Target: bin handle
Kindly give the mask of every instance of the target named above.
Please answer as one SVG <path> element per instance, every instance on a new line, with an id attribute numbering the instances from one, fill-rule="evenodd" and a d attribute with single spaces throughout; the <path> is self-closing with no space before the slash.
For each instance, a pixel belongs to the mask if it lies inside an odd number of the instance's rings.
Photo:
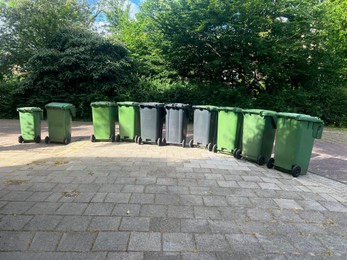
<path id="1" fill-rule="evenodd" d="M 319 123 L 314 123 L 312 129 L 313 127 L 313 132 L 312 134 L 313 138 L 320 139 L 321 139 L 323 131 L 323 124 Z"/>

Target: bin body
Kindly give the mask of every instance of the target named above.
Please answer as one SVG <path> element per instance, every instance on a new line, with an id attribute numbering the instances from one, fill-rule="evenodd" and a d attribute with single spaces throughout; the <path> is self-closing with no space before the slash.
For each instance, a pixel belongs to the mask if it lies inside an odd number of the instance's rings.
<path id="1" fill-rule="evenodd" d="M 278 113 L 276 136 L 274 165 L 276 169 L 287 172 L 291 171 L 293 166 L 296 165 L 300 166 L 301 170 L 301 174 L 306 174 L 308 169 L 315 138 L 320 139 L 322 135 L 323 127 L 323 121 L 318 118 L 309 116 L 308 115 L 289 113 Z"/>
<path id="2" fill-rule="evenodd" d="M 165 109 L 163 103 L 157 103 L 153 102 L 151 103 L 140 103 L 140 126 L 142 142 L 157 142 L 157 140 L 162 138 L 162 134 L 163 126 L 165 115 Z"/>
<path id="3" fill-rule="evenodd" d="M 193 132 L 193 136 L 194 144 L 207 147 L 210 144 L 215 145 L 217 138 L 217 107 L 211 106 L 193 106 L 194 112 Z"/>
<path id="4" fill-rule="evenodd" d="M 165 105 L 166 111 L 166 141 L 167 143 L 176 144 L 181 144 L 186 141 L 187 130 L 188 116 L 188 109 L 191 107 L 187 104 L 178 103 L 174 103 L 172 104 L 167 104 Z"/>
<path id="5" fill-rule="evenodd" d="M 242 156 L 249 160 L 258 162 L 259 165 L 263 164 L 268 161 L 271 157 L 272 152 L 276 126 L 276 112 L 267 110 L 250 109 L 246 110 L 243 110 L 244 121 L 243 121 L 242 144 Z M 260 162 L 260 158 L 262 158 Z"/>
<path id="6" fill-rule="evenodd" d="M 114 102 L 102 101 L 98 102 L 95 102 L 91 103 L 94 134 L 96 140 L 112 140 L 113 142 L 115 135 L 115 125 L 116 107 L 116 103 Z"/>
<path id="7" fill-rule="evenodd" d="M 65 143 L 70 143 L 71 141 L 72 117 L 74 117 L 76 113 L 75 108 L 72 104 L 68 103 L 63 103 L 53 102 L 46 105 L 48 126 L 49 140 L 50 142 Z"/>
<path id="8" fill-rule="evenodd" d="M 242 110 L 241 108 L 233 107 L 218 107 L 218 116 L 217 139 L 217 150 L 223 152 L 227 153 L 231 153 L 237 149 L 241 149 L 242 144 L 241 139 L 242 135 L 243 117 Z"/>
<path id="9" fill-rule="evenodd" d="M 23 141 L 33 141 L 40 140 L 41 138 L 41 121 L 43 117 L 43 111 L 41 108 L 35 107 L 23 107 L 16 110 L 19 112 L 20 125 L 21 129 L 21 135 L 23 139 Z"/>
<path id="10" fill-rule="evenodd" d="M 120 138 L 122 140 L 133 140 L 135 137 L 140 135 L 140 114 L 139 103 L 130 101 L 128 102 L 117 102 L 118 108 L 119 132 Z"/>

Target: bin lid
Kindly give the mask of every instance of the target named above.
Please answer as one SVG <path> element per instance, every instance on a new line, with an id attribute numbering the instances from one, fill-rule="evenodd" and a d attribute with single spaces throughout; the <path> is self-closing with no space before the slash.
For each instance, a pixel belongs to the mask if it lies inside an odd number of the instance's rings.
<path id="1" fill-rule="evenodd" d="M 229 111 L 238 112 L 242 112 L 243 110 L 241 108 L 235 107 L 217 107 L 217 110 L 220 111 Z"/>
<path id="2" fill-rule="evenodd" d="M 293 113 L 279 112 L 281 113 L 277 113 L 278 117 L 283 117 L 295 119 L 299 121 L 306 121 L 310 122 L 321 123 L 323 124 L 323 122 L 320 118 L 311 116 L 310 115 L 302 114 Z"/>
<path id="3" fill-rule="evenodd" d="M 257 114 L 263 116 L 270 116 L 275 117 L 277 116 L 277 112 L 271 110 L 255 109 L 244 109 L 243 111 L 244 113 Z"/>
<path id="4" fill-rule="evenodd" d="M 22 108 L 17 108 L 17 111 L 20 112 L 42 112 L 43 110 L 41 108 L 37 107 L 20 107 Z"/>
<path id="5" fill-rule="evenodd" d="M 74 117 L 76 114 L 76 110 L 74 105 L 69 103 L 62 103 L 56 102 L 52 102 L 50 103 L 45 105 L 46 110 L 48 108 L 62 109 L 65 110 L 70 110 L 72 116 Z"/>
<path id="6" fill-rule="evenodd" d="M 143 107 L 164 107 L 165 104 L 164 103 L 152 102 L 144 102 L 140 103 L 140 106 Z"/>
<path id="7" fill-rule="evenodd" d="M 93 102 L 90 104 L 92 108 L 93 107 L 109 107 L 118 105 L 114 102 L 106 101 L 96 101 L 98 102 Z"/>
<path id="8" fill-rule="evenodd" d="M 139 106 L 139 103 L 138 102 L 130 101 L 127 101 L 123 102 L 117 102 L 117 105 L 120 106 Z"/>
<path id="9" fill-rule="evenodd" d="M 212 111 L 217 111 L 217 109 L 218 107 L 210 105 L 195 105 L 191 107 L 195 108 L 193 109 L 198 109 Z"/>
<path id="10" fill-rule="evenodd" d="M 179 103 L 169 103 L 171 104 L 166 104 L 165 107 L 168 108 L 182 108 L 182 109 L 186 108 L 190 108 L 191 106 L 189 104 Z"/>

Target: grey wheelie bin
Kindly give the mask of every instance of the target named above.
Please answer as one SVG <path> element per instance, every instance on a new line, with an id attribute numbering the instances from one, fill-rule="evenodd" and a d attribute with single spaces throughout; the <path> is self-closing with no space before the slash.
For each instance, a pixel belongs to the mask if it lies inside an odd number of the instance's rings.
<path id="1" fill-rule="evenodd" d="M 209 151 L 212 151 L 213 146 L 216 145 L 217 137 L 217 107 L 213 106 L 204 106 L 198 105 L 193 107 L 194 111 L 193 132 L 193 139 L 189 141 L 189 147 L 193 147 L 194 145 L 203 147 L 208 148 Z"/>
<path id="2" fill-rule="evenodd" d="M 35 107 L 23 107 L 16 110 L 19 112 L 20 125 L 21 129 L 21 134 L 18 138 L 18 142 L 21 143 L 35 141 L 33 142 L 40 143 L 41 141 L 41 121 L 43 118 L 43 111 L 41 108 Z"/>
<path id="3" fill-rule="evenodd" d="M 191 107 L 187 104 L 177 103 L 173 103 L 165 105 L 166 111 L 166 124 L 165 128 L 166 134 L 166 140 L 165 137 L 162 141 L 163 145 L 167 144 L 181 144 L 185 148 L 187 131 L 188 113 Z"/>
<path id="4" fill-rule="evenodd" d="M 145 143 L 157 143 L 159 146 L 162 145 L 162 133 L 164 120 L 166 112 L 164 107 L 164 103 L 149 102 L 151 103 L 140 103 L 140 135 L 136 141 L 138 144 Z"/>
<path id="5" fill-rule="evenodd" d="M 103 101 L 93 102 L 90 104 L 92 108 L 92 112 L 93 126 L 94 133 L 91 137 L 91 142 L 100 141 L 108 141 L 115 142 L 115 126 L 116 106 L 117 106 L 115 102 Z"/>
<path id="6" fill-rule="evenodd" d="M 238 150 L 241 151 L 242 141 L 241 136 L 242 138 L 242 134 L 243 118 L 242 109 L 237 107 L 218 107 L 218 115 L 217 138 L 217 146 L 212 148 L 215 153 L 217 150 L 221 152 L 230 154 L 234 153 Z"/>
<path id="7" fill-rule="evenodd" d="M 119 131 L 119 133 L 116 137 L 116 141 L 132 141 L 132 140 L 136 142 L 138 137 L 140 134 L 140 110 L 139 103 L 135 102 L 130 101 L 126 102 L 117 102 L 118 108 Z"/>
<path id="8" fill-rule="evenodd" d="M 45 139 L 45 143 L 50 143 L 50 142 L 67 144 L 71 142 L 72 117 L 75 117 L 76 113 L 75 107 L 69 103 L 63 103 L 53 102 L 46 105 L 48 126 L 48 131 L 49 135 Z"/>
<path id="9" fill-rule="evenodd" d="M 273 145 L 275 134 L 277 118 L 277 113 L 274 111 L 255 109 L 250 109 L 246 110 L 243 110 L 243 114 L 244 118 L 243 122 L 242 143 L 242 150 L 238 149 L 234 154 L 235 158 L 240 158 L 241 156 L 248 160 L 257 162 L 260 165 L 262 165 L 270 159 L 272 153 Z"/>
<path id="10" fill-rule="evenodd" d="M 275 148 L 274 157 L 269 160 L 267 164 L 268 168 L 272 168 L 273 166 L 277 169 L 284 172 L 290 173 L 295 177 L 297 177 L 301 174 L 306 174 L 308 169 L 314 142 L 314 139 L 320 139 L 322 135 L 324 122 L 318 118 L 303 114 L 287 113 L 278 113 Z"/>

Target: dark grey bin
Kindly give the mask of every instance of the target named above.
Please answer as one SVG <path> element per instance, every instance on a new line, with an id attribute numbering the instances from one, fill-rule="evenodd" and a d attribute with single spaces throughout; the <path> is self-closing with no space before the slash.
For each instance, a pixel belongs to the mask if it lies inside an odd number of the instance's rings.
<path id="1" fill-rule="evenodd" d="M 194 112 L 193 140 L 190 140 L 189 147 L 193 147 L 195 145 L 202 147 L 208 148 L 209 151 L 212 151 L 214 145 L 216 145 L 217 139 L 217 115 L 218 117 L 217 107 L 213 106 L 193 106 Z"/>
<path id="2" fill-rule="evenodd" d="M 158 145 L 162 145 L 162 133 L 164 120 L 166 112 L 163 103 L 149 102 L 151 103 L 140 103 L 140 122 L 141 128 L 140 126 L 141 131 L 140 135 L 136 140 L 138 144 L 145 143 L 157 143 Z"/>
<path id="3" fill-rule="evenodd" d="M 166 116 L 166 140 L 163 140 L 163 144 L 181 144 L 185 148 L 187 131 L 188 112 L 191 106 L 187 104 L 177 103 L 172 104 L 166 104 L 165 106 L 167 115 Z"/>

